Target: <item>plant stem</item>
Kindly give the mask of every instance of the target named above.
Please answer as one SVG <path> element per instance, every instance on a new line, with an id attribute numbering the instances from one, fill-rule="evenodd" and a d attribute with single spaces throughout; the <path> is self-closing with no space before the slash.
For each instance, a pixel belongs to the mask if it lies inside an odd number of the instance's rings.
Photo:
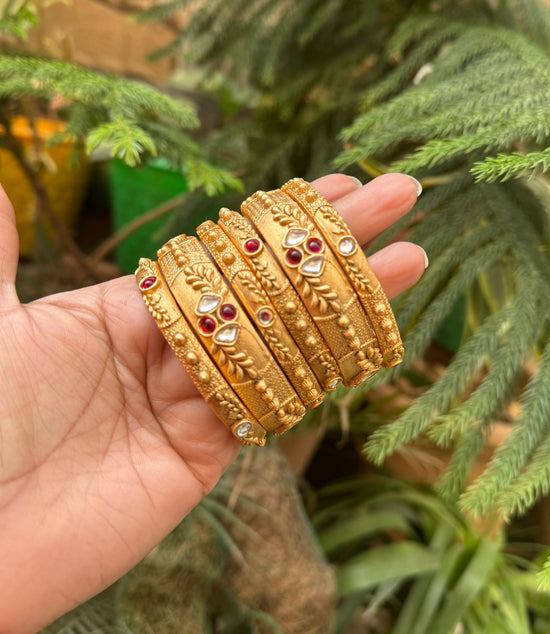
<path id="1" fill-rule="evenodd" d="M 164 216 L 183 203 L 187 196 L 187 192 L 176 196 L 137 217 L 123 227 L 103 242 L 94 250 L 90 256 L 90 262 L 93 266 L 102 260 L 121 243 L 132 234 L 144 226 L 155 220 Z"/>

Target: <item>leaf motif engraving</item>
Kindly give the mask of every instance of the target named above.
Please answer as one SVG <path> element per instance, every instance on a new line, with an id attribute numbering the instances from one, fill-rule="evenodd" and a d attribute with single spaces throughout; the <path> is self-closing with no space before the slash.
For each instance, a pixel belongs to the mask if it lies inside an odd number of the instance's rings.
<path id="1" fill-rule="evenodd" d="M 143 299 L 149 311 L 153 317 L 156 321 L 161 323 L 169 321 L 170 318 L 167 309 L 162 306 L 162 302 L 160 294 L 154 294 L 152 295 L 143 295 Z"/>

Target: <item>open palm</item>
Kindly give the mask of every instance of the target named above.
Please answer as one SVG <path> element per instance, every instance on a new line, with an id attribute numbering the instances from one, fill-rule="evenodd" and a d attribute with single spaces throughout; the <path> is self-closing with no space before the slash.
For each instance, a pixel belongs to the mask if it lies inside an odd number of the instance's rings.
<path id="1" fill-rule="evenodd" d="M 238 443 L 205 404 L 151 319 L 132 277 L 123 277 L 100 285 L 48 297 L 23 306 L 18 302 L 14 286 L 18 248 L 13 211 L 3 191 L 0 197 L 0 375 L 2 394 L 0 401 L 0 630 L 4 634 L 30 634 L 107 586 L 131 568 L 183 518 L 213 486 L 238 453 Z M 361 189 L 346 175 L 330 175 L 313 183 L 341 212 L 356 236 L 363 244 L 410 209 L 418 196 L 412 179 L 398 174 L 380 177 Z M 411 243 L 397 243 L 372 256 L 371 263 L 390 298 L 416 282 L 425 268 L 424 252 Z"/>

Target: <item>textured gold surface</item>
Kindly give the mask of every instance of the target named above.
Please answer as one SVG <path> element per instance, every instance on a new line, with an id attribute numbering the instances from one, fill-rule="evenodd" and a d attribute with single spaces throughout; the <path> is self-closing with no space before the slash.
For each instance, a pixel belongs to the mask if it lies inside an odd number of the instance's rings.
<path id="1" fill-rule="evenodd" d="M 280 434 L 299 422 L 308 408 L 318 406 L 326 393 L 343 381 L 348 386 L 357 386 L 384 366 L 390 367 L 402 361 L 403 347 L 391 307 L 361 248 L 338 213 L 311 185 L 300 179 L 292 179 L 281 189 L 255 193 L 242 204 L 242 215 L 222 208 L 218 224 L 208 221 L 197 229 L 203 243 L 184 235 L 172 239 L 158 250 L 158 264 L 142 258 L 136 276 L 144 301 L 160 329 L 202 395 L 223 422 L 243 444 L 264 445 L 267 430 Z"/>
<path id="2" fill-rule="evenodd" d="M 378 280 L 374 274 L 362 249 L 359 245 L 349 254 L 342 253 L 339 247 L 346 240 L 355 240 L 343 219 L 321 194 L 307 182 L 296 177 L 285 184 L 281 189 L 299 203 L 308 215 L 315 223 L 343 267 L 372 323 L 383 358 L 383 364 L 388 368 L 402 362 L 403 348 L 397 325 L 388 300 Z"/>
<path id="3" fill-rule="evenodd" d="M 377 351 L 379 356 L 378 345 L 371 326 L 354 290 L 348 282 L 346 276 L 332 250 L 325 247 L 319 255 L 308 251 L 305 246 L 310 238 L 325 242 L 313 222 L 296 201 L 279 189 L 269 193 L 256 192 L 242 204 L 242 214 L 249 218 L 268 243 L 295 289 L 299 293 L 325 340 L 340 368 L 346 386 L 357 386 L 379 368 L 378 358 L 374 355 Z M 300 251 L 302 260 L 298 266 L 289 266 L 287 252 L 291 249 L 285 245 L 290 241 L 291 232 L 303 231 L 307 236 L 294 247 Z M 305 267 L 310 262 L 321 262 L 320 272 L 314 274 L 305 273 Z"/>
<path id="4" fill-rule="evenodd" d="M 250 423 L 250 430 L 242 437 L 238 436 L 240 441 L 248 445 L 255 444 L 261 446 L 265 444 L 266 432 L 239 398 L 220 372 L 200 343 L 182 314 L 161 276 L 157 264 L 145 258 L 141 258 L 136 275 L 138 285 L 146 278 L 155 277 L 156 281 L 152 287 L 145 290 L 140 288 L 145 303 L 163 335 L 197 387 L 197 389 L 219 418 L 237 435 L 236 430 L 240 425 L 246 426 Z"/>
<path id="5" fill-rule="evenodd" d="M 336 361 L 330 352 L 322 336 L 298 294 L 269 249 L 265 245 L 262 238 L 247 219 L 236 212 L 225 209 L 221 209 L 218 223 L 230 237 L 237 248 L 250 265 L 257 278 L 307 360 L 311 368 L 325 391 L 332 391 L 341 380 L 341 375 Z M 255 254 L 247 253 L 244 246 L 247 240 L 259 240 L 260 248 Z"/>
<path id="6" fill-rule="evenodd" d="M 248 263 L 221 227 L 209 220 L 197 227 L 197 234 L 201 241 L 217 264 L 256 326 L 262 338 L 268 346 L 305 406 L 310 408 L 319 406 L 325 397 L 316 378 L 297 345 Z"/>
<path id="7" fill-rule="evenodd" d="M 198 338 L 233 389 L 264 428 L 278 434 L 300 421 L 306 409 L 269 350 L 258 335 L 256 330 L 227 283 L 209 257 L 204 248 L 196 238 L 181 236 L 170 241 L 159 252 L 160 268 L 183 314 L 197 334 Z M 222 320 L 220 310 L 223 305 L 233 305 L 237 311 L 236 317 L 230 321 Z M 210 334 L 204 334 L 200 324 L 205 317 L 215 320 L 215 330 Z M 209 298 L 217 299 L 218 303 L 215 309 L 201 313 L 200 306 Z"/>

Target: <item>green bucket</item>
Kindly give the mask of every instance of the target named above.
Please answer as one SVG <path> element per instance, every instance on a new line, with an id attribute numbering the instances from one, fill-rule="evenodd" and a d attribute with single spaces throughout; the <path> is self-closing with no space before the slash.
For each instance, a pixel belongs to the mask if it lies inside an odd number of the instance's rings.
<path id="1" fill-rule="evenodd" d="M 132 168 L 120 160 L 116 159 L 111 162 L 110 177 L 110 192 L 113 229 L 118 231 L 136 218 L 180 194 L 188 191 L 188 185 L 184 175 L 167 167 L 162 159 L 152 161 L 144 168 Z M 166 228 L 174 212 L 156 219 L 134 232 L 116 248 L 116 260 L 120 268 L 126 273 L 134 273 L 140 257 L 156 258 L 156 251 L 167 239 Z"/>

